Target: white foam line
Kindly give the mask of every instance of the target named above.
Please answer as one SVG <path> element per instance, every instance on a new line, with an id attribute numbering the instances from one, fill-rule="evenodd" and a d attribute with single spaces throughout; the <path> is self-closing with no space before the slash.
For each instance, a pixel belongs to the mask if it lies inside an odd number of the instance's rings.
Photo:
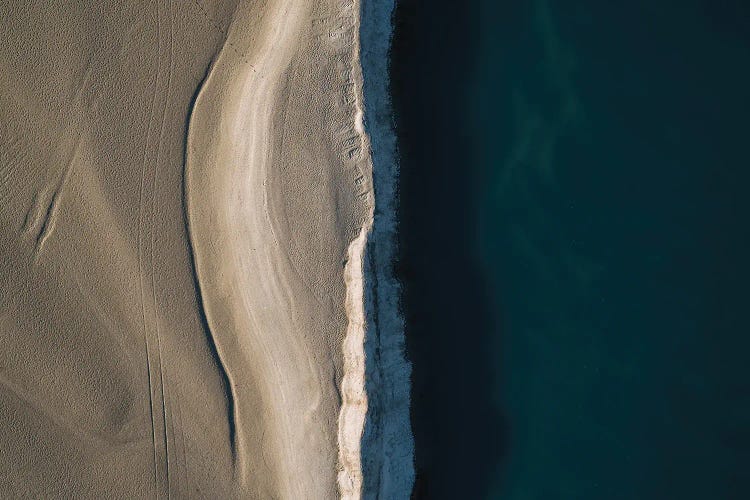
<path id="1" fill-rule="evenodd" d="M 364 289 L 363 260 L 369 229 L 369 224 L 361 229 L 359 236 L 348 247 L 348 259 L 344 272 L 346 288 L 346 310 L 348 318 L 348 325 L 343 344 L 343 354 L 344 372 L 341 384 L 342 404 L 339 416 L 338 440 L 340 469 L 338 475 L 339 493 L 344 500 L 361 498 L 362 485 L 361 444 L 368 404 L 365 388 L 365 358 L 364 345 L 366 322 L 364 303 Z"/>

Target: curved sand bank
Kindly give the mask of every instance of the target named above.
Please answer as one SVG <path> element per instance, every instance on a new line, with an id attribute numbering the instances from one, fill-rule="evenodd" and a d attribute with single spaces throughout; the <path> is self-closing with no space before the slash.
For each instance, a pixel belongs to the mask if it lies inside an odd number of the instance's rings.
<path id="1" fill-rule="evenodd" d="M 0 367 L 0 496 L 106 498 L 323 498 L 360 495 L 359 446 L 366 402 L 361 386 L 364 373 L 361 265 L 363 239 L 372 216 L 371 167 L 358 115 L 361 77 L 357 59 L 358 5 L 352 1 L 306 0 L 153 2 L 121 1 L 102 5 L 51 1 L 35 9 L 15 0 L 0 5 L 0 19 L 11 43 L 0 49 L 0 145 L 1 338 L 4 347 Z"/>
<path id="2" fill-rule="evenodd" d="M 323 498 L 335 495 L 337 460 L 336 426 L 340 403 L 337 390 L 342 374 L 341 339 L 347 328 L 343 270 L 347 246 L 367 217 L 369 201 L 362 171 L 335 142 L 353 139 L 357 144 L 362 140 L 353 126 L 353 104 L 345 101 L 346 84 L 354 85 L 351 68 L 351 53 L 327 61 L 315 56 L 328 41 L 310 37 L 308 1 L 271 1 L 260 21 L 243 20 L 244 12 L 236 12 L 234 25 L 245 27 L 256 21 L 252 38 L 233 30 L 227 40 L 242 56 L 224 47 L 198 95 L 189 123 L 186 196 L 197 272 L 208 324 L 230 382 L 234 411 L 237 480 L 249 491 L 265 498 L 278 491 L 286 498 Z M 327 85 L 334 85 L 331 91 L 304 95 Z"/>

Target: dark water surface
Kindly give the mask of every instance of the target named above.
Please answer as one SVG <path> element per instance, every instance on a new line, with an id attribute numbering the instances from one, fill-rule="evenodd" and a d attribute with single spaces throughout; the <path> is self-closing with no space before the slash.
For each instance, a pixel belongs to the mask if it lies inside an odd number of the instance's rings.
<path id="1" fill-rule="evenodd" d="M 750 498 L 750 221 L 750 92 L 750 4 L 741 1 L 517 2 L 399 1 L 392 59 L 393 93 L 402 157 L 399 276 L 403 280 L 409 354 L 414 366 L 412 410 L 416 446 L 418 498 L 599 499 Z"/>
<path id="2" fill-rule="evenodd" d="M 402 160 L 400 183 L 400 260 L 397 275 L 405 286 L 404 309 L 407 326 L 407 352 L 413 364 L 412 416 L 417 460 L 416 490 L 420 498 L 479 498 L 486 489 L 504 444 L 504 429 L 490 389 L 498 359 L 486 342 L 495 337 L 491 317 L 495 306 L 477 257 L 476 215 L 480 208 L 476 189 L 480 174 L 479 139 L 470 114 L 467 84 L 475 70 L 478 57 L 477 7 L 468 2 L 403 1 L 398 2 L 392 53 L 392 89 Z"/>

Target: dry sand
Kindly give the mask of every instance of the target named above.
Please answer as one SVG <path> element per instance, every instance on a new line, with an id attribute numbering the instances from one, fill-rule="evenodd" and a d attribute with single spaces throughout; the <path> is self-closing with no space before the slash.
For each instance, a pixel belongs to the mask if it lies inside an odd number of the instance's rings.
<path id="1" fill-rule="evenodd" d="M 360 489 L 359 444 L 365 410 L 361 258 L 372 214 L 370 146 L 361 125 L 361 79 L 357 43 L 359 4 L 353 0 L 184 0 L 91 2 L 7 0 L 0 3 L 0 287 L 0 497 L 153 498 L 305 498 L 358 497 Z"/>

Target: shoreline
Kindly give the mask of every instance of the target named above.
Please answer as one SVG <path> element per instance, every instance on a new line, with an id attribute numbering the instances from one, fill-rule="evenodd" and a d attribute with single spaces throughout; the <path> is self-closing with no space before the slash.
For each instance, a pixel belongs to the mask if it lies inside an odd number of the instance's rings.
<path id="1" fill-rule="evenodd" d="M 364 126 L 370 140 L 375 203 L 372 229 L 366 245 L 365 265 L 367 332 L 365 340 L 365 356 L 373 362 L 366 363 L 366 388 L 369 404 L 362 442 L 362 455 L 364 480 L 363 495 L 368 498 L 410 498 L 414 483 L 414 448 L 410 417 L 410 388 L 411 366 L 405 354 L 404 322 L 400 308 L 401 287 L 393 274 L 396 254 L 398 157 L 390 93 L 389 54 L 393 32 L 392 18 L 395 2 L 389 0 L 378 5 L 371 0 L 362 0 L 360 11 L 360 62 L 363 74 Z"/>
<path id="2" fill-rule="evenodd" d="M 6 355 L 0 380 L 0 407 L 11 411 L 2 428 L 8 455 L 0 464 L 14 483 L 0 484 L 0 493 L 23 491 L 38 497 L 111 497 L 321 498 L 408 497 L 413 479 L 408 414 L 409 365 L 403 359 L 403 324 L 398 312 L 398 286 L 393 279 L 395 155 L 388 104 L 386 67 L 391 1 L 382 10 L 369 0 L 270 0 L 266 2 L 120 2 L 104 8 L 84 3 L 66 6 L 62 15 L 55 2 L 30 10 L 21 0 L 12 0 L 1 8 L 13 35 L 0 57 L 8 70 L 2 76 L 0 143 L 8 150 L 0 159 L 3 276 Z"/>

